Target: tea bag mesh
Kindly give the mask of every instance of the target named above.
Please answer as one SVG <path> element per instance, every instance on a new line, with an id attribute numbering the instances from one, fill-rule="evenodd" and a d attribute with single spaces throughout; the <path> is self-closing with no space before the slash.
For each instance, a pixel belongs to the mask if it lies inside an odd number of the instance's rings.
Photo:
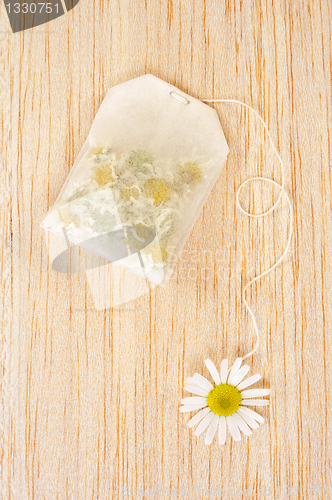
<path id="1" fill-rule="evenodd" d="M 109 90 L 96 116 L 87 139 L 54 206 L 47 215 L 42 225 L 46 229 L 66 239 L 68 245 L 73 244 L 93 252 L 97 256 L 128 269 L 150 283 L 165 286 L 171 275 L 183 247 L 198 216 L 226 160 L 229 150 L 216 112 L 208 106 L 152 75 L 146 75 L 120 85 Z"/>

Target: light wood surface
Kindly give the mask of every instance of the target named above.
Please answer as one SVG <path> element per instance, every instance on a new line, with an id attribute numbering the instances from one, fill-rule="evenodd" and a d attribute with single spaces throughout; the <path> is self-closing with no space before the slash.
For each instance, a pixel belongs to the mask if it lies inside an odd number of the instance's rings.
<path id="1" fill-rule="evenodd" d="M 263 498 L 262 487 L 270 498 L 287 498 L 287 487 L 294 487 L 291 498 L 319 498 L 317 488 L 332 488 L 331 465 L 332 346 L 331 341 L 332 234 L 331 229 L 331 4 L 328 0 L 278 1 L 256 0 L 105 0 L 95 1 L 81 0 L 72 12 L 46 25 L 12 35 L 4 8 L 0 5 L 1 125 L 1 308 L 1 500 L 118 499 L 126 486 L 134 490 L 132 498 L 140 498 L 141 489 L 167 488 L 222 488 L 229 498 Z M 207 376 L 203 360 L 208 357 L 218 364 L 224 356 L 231 360 L 252 350 L 254 329 L 240 299 L 244 283 L 274 262 L 285 246 L 289 216 L 286 202 L 264 220 L 249 220 L 235 208 L 235 191 L 242 181 L 253 175 L 264 175 L 280 181 L 280 169 L 257 118 L 233 104 L 215 104 L 230 148 L 229 158 L 193 230 L 169 284 L 111 310 L 93 312 L 85 276 L 60 275 L 51 270 L 44 235 L 39 224 L 55 200 L 88 133 L 95 114 L 108 88 L 145 73 L 152 73 L 196 97 L 226 97 L 238 99 L 254 107 L 265 119 L 286 166 L 286 188 L 292 199 L 295 218 L 294 236 L 290 252 L 281 267 L 252 287 L 247 297 L 257 315 L 262 338 L 258 353 L 249 362 L 253 372 L 264 374 L 260 386 L 271 387 L 271 406 L 260 411 L 266 422 L 248 439 L 208 447 L 185 426 L 190 417 L 178 413 L 185 378 L 197 371 Z M 256 184 L 243 199 L 254 213 L 271 205 L 274 193 Z M 242 495 L 240 489 L 254 489 L 254 495 Z M 204 498 L 193 489 L 190 498 Z M 320 499 L 332 496 L 323 491 Z"/>

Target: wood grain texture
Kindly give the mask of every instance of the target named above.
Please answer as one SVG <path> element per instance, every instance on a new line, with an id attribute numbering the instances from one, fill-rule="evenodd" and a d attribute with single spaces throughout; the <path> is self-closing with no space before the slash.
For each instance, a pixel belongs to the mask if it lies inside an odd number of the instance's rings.
<path id="1" fill-rule="evenodd" d="M 0 139 L 0 163 L 1 167 L 0 176 L 1 193 L 0 198 L 0 225 L 1 237 L 0 258 L 1 274 L 0 281 L 1 285 L 0 306 L 1 311 L 0 320 L 0 417 L 1 422 L 0 429 L 1 468 L 0 479 L 0 490 L 8 495 L 10 488 L 10 461 L 9 456 L 11 452 L 11 429 L 10 425 L 12 400 L 10 392 L 10 376 L 11 372 L 10 361 L 10 338 L 12 330 L 11 318 L 13 310 L 12 306 L 11 281 L 11 233 L 12 229 L 11 220 L 11 208 L 10 185 L 11 181 L 10 146 L 10 119 L 11 115 L 10 108 L 11 99 L 10 88 L 10 49 L 11 45 L 10 32 L 8 32 L 8 22 L 5 10 L 1 4 L 0 13 L 0 122 L 1 126 Z"/>
<path id="2" fill-rule="evenodd" d="M 332 347 L 331 340 L 332 234 L 331 229 L 331 3 L 327 0 L 280 1 L 258 0 L 81 0 L 74 10 L 47 25 L 11 35 L 2 4 L 0 10 L 1 114 L 1 224 L 2 244 L 1 351 L 2 436 L 1 469 L 2 486 L 1 500 L 121 499 L 124 486 L 133 489 L 133 499 L 141 496 L 141 488 L 223 488 L 228 498 L 263 498 L 261 487 L 270 498 L 285 498 L 285 486 L 294 487 L 291 498 L 320 498 L 314 487 L 332 487 L 331 462 Z M 229 158 L 193 230 L 169 284 L 122 306 L 97 313 L 92 310 L 85 276 L 58 275 L 50 267 L 43 233 L 38 225 L 55 200 L 88 133 L 95 114 L 108 88 L 145 73 L 152 73 L 195 97 L 236 98 L 254 107 L 265 119 L 286 166 L 286 189 L 292 198 L 295 218 L 293 246 L 282 266 L 251 288 L 248 298 L 256 314 L 262 334 L 260 350 L 249 362 L 253 372 L 263 373 L 262 386 L 271 387 L 271 408 L 261 410 L 267 421 L 247 440 L 208 447 L 185 426 L 190 416 L 178 414 L 185 378 L 197 371 L 206 375 L 203 361 L 207 356 L 215 362 L 247 353 L 253 347 L 253 327 L 240 299 L 244 283 L 274 262 L 286 242 L 289 216 L 286 203 L 264 220 L 249 220 L 235 208 L 235 192 L 242 181 L 253 175 L 265 175 L 280 181 L 280 169 L 257 118 L 233 104 L 215 104 L 231 151 Z M 268 207 L 276 193 L 253 185 L 243 201 L 254 212 Z M 190 498 L 203 498 L 203 494 L 193 490 Z M 242 495 L 240 490 L 254 489 L 253 495 Z M 320 499 L 332 496 L 323 491 Z M 158 498 L 154 492 L 144 498 Z"/>

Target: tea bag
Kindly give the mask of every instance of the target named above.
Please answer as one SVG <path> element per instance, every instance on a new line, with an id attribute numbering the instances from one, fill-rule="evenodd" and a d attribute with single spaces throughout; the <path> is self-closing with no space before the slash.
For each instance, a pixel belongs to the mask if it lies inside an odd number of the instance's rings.
<path id="1" fill-rule="evenodd" d="M 152 75 L 145 75 L 112 88 L 108 92 L 98 111 L 88 136 L 54 205 L 46 216 L 42 224 L 43 228 L 65 238 L 69 249 L 70 243 L 91 253 L 88 268 L 94 268 L 93 255 L 119 265 L 157 285 L 165 286 L 175 266 L 181 251 L 202 208 L 225 163 L 229 150 L 216 112 L 207 105 Z M 53 261 L 53 267 L 58 271 L 69 272 L 61 257 Z"/>

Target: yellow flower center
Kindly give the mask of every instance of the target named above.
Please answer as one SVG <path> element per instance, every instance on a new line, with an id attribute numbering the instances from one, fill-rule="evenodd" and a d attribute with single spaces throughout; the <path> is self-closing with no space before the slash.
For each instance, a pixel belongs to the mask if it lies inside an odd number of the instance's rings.
<path id="1" fill-rule="evenodd" d="M 235 387 L 231 385 L 227 384 L 220 384 L 209 392 L 207 399 L 207 403 L 212 412 L 218 415 L 223 416 L 227 416 L 231 415 L 237 411 L 240 406 L 242 399 L 240 391 Z"/>
<path id="2" fill-rule="evenodd" d="M 114 178 L 113 177 L 113 172 L 111 167 L 107 165 L 102 165 L 96 170 L 94 175 L 94 179 L 98 184 L 102 186 L 106 186 L 109 182 L 113 182 Z"/>
<path id="3" fill-rule="evenodd" d="M 189 183 L 193 183 L 201 179 L 202 173 L 198 166 L 194 163 L 186 163 L 180 167 L 181 173 L 182 178 L 184 182 Z"/>
<path id="4" fill-rule="evenodd" d="M 167 182 L 162 179 L 150 179 L 145 185 L 145 189 L 147 196 L 153 198 L 155 203 L 159 204 L 166 201 L 170 198 L 171 192 L 170 187 Z"/>

